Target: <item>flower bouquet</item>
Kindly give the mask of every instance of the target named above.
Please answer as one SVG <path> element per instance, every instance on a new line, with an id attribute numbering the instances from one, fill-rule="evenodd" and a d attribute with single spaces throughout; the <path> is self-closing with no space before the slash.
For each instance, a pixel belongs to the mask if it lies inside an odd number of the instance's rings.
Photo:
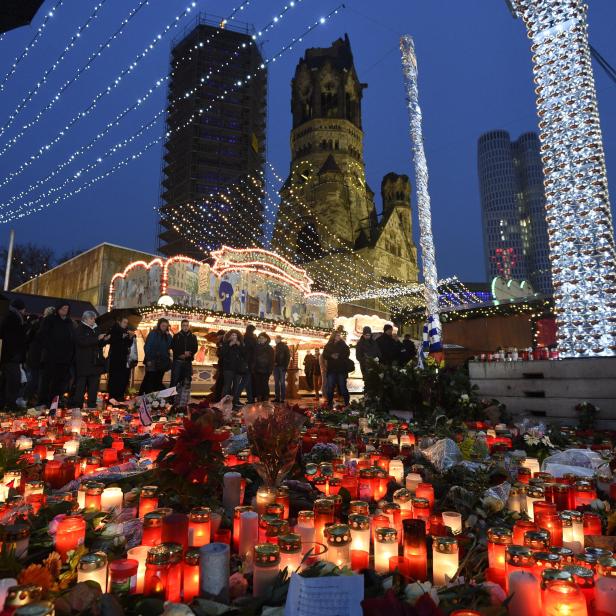
<path id="1" fill-rule="evenodd" d="M 303 413 L 290 406 L 274 406 L 264 402 L 245 406 L 243 410 L 243 416 L 252 453 L 260 459 L 254 463 L 255 469 L 268 487 L 279 486 L 294 465 L 299 446 L 300 431 L 307 418 Z"/>

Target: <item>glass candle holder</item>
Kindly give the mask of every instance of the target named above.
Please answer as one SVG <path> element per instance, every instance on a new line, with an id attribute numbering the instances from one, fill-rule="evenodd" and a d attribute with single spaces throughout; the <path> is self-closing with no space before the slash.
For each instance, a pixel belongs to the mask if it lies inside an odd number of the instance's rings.
<path id="1" fill-rule="evenodd" d="M 416 498 L 428 499 L 430 511 L 434 506 L 434 489 L 432 484 L 423 482 L 418 484 L 415 493 Z"/>
<path id="2" fill-rule="evenodd" d="M 278 546 L 270 543 L 256 545 L 254 549 L 253 595 L 255 597 L 261 597 L 265 595 L 275 580 L 280 570 L 280 552 Z"/>
<path id="3" fill-rule="evenodd" d="M 542 515 L 546 513 L 552 513 L 556 514 L 557 512 L 555 504 L 550 502 L 544 501 L 536 501 L 534 504 L 533 509 L 535 520 L 534 520 L 537 524 L 538 522 L 537 518 Z M 544 488 L 544 495 L 546 491 Z"/>
<path id="4" fill-rule="evenodd" d="M 551 569 L 560 570 L 560 556 L 552 552 L 535 552 L 533 555 L 533 564 L 532 571 L 536 578 L 540 580 L 544 570 Z"/>
<path id="5" fill-rule="evenodd" d="M 55 538 L 55 549 L 60 555 L 63 561 L 66 563 L 68 552 L 76 549 L 85 542 L 86 528 L 86 523 L 81 515 L 70 515 L 65 517 L 58 522 Z"/>
<path id="6" fill-rule="evenodd" d="M 325 543 L 324 529 L 326 524 L 334 523 L 334 502 L 330 499 L 322 498 L 314 500 L 314 519 L 315 541 Z"/>
<path id="7" fill-rule="evenodd" d="M 349 502 L 349 514 L 354 514 L 369 515 L 369 506 L 368 502 L 358 500 L 354 500 Z"/>
<path id="8" fill-rule="evenodd" d="M 313 511 L 309 511 L 303 510 L 298 513 L 298 518 L 295 531 L 301 538 L 302 544 L 302 553 L 305 554 L 310 548 L 309 546 L 315 542 L 315 526 L 314 524 L 315 516 Z"/>
<path id="9" fill-rule="evenodd" d="M 88 581 L 92 581 L 99 584 L 103 593 L 107 591 L 107 568 L 108 566 L 106 554 L 99 552 L 87 554 L 81 557 L 77 569 L 77 579 L 78 583 Z"/>
<path id="10" fill-rule="evenodd" d="M 527 514 L 532 521 L 534 521 L 534 504 L 537 502 L 545 502 L 545 496 L 544 489 L 539 486 L 529 485 L 526 492 L 526 500 Z"/>
<path id="11" fill-rule="evenodd" d="M 198 549 L 189 548 L 186 553 L 184 559 L 182 577 L 182 601 L 187 604 L 191 602 L 199 593 L 200 569 L 199 571 L 200 554 Z"/>
<path id="12" fill-rule="evenodd" d="M 389 572 L 389 563 L 391 556 L 398 556 L 398 540 L 396 528 L 386 527 L 379 527 L 375 529 L 374 544 L 374 563 L 375 571 L 380 574 Z"/>
<path id="13" fill-rule="evenodd" d="M 138 560 L 130 559 L 120 559 L 112 561 L 109 565 L 109 586 L 110 594 L 121 595 L 135 594 L 137 586 Z"/>
<path id="14" fill-rule="evenodd" d="M 284 506 L 279 503 L 275 502 L 267 505 L 266 508 L 265 514 L 274 516 L 278 518 L 282 519 L 284 514 Z"/>
<path id="15" fill-rule="evenodd" d="M 351 476 L 345 476 L 341 478 L 341 488 L 345 488 L 349 493 L 351 498 L 355 499 L 359 498 L 359 482 L 357 477 Z"/>
<path id="16" fill-rule="evenodd" d="M 158 507 L 158 486 L 143 486 L 140 492 L 138 516 L 143 519 L 146 514 L 154 510 Z"/>
<path id="17" fill-rule="evenodd" d="M 351 550 L 356 550 L 370 552 L 371 531 L 370 530 L 370 519 L 367 515 L 357 514 L 353 513 L 348 516 L 348 523 L 351 533 Z"/>
<path id="18" fill-rule="evenodd" d="M 402 484 L 404 480 L 404 467 L 403 462 L 399 459 L 394 459 L 389 462 L 389 466 L 388 471 L 389 475 L 395 479 L 396 483 Z"/>
<path id="19" fill-rule="evenodd" d="M 393 495 L 393 502 L 399 506 L 402 511 L 412 511 L 412 501 L 413 495 L 409 490 L 405 488 L 400 489 L 395 491 Z"/>
<path id="20" fill-rule="evenodd" d="M 513 545 L 523 545 L 524 541 L 524 537 L 525 533 L 529 531 L 533 531 L 537 530 L 537 526 L 534 522 L 525 520 L 518 520 L 514 523 L 513 532 Z"/>
<path id="21" fill-rule="evenodd" d="M 293 533 L 287 533 L 289 534 L 278 536 L 278 545 L 280 552 L 280 570 L 287 568 L 289 575 L 297 570 L 300 566 L 302 558 L 302 543 L 300 535 Z"/>
<path id="22" fill-rule="evenodd" d="M 423 520 L 426 524 L 426 528 L 429 533 L 430 508 L 429 501 L 424 498 L 414 498 L 412 501 L 413 509 L 413 513 L 414 519 L 418 519 Z"/>
<path id="23" fill-rule="evenodd" d="M 607 557 L 599 560 L 597 567 L 597 579 L 595 585 L 595 602 L 594 607 L 596 616 L 614 616 L 616 613 L 616 560 L 612 557 Z"/>
<path id="24" fill-rule="evenodd" d="M 101 494 L 101 511 L 111 511 L 115 509 L 121 509 L 123 504 L 123 493 L 121 487 L 106 487 Z"/>
<path id="25" fill-rule="evenodd" d="M 186 514 L 178 513 L 172 513 L 172 514 L 165 516 L 162 523 L 162 543 L 171 544 L 180 544 L 185 552 L 188 545 L 188 538 L 189 518 Z"/>
<path id="26" fill-rule="evenodd" d="M 240 473 L 233 471 L 224 473 L 223 478 L 223 507 L 228 516 L 231 516 L 235 507 L 240 505 L 241 487 L 241 483 L 242 477 Z"/>
<path id="27" fill-rule="evenodd" d="M 578 481 L 574 487 L 575 508 L 586 506 L 590 506 L 593 501 L 598 497 L 595 489 L 590 482 Z"/>
<path id="28" fill-rule="evenodd" d="M 143 526 L 142 545 L 147 546 L 156 546 L 162 542 L 162 525 L 164 517 L 164 514 L 156 510 L 148 513 L 144 516 Z"/>
<path id="29" fill-rule="evenodd" d="M 565 581 L 555 581 L 548 584 L 543 594 L 543 612 L 544 616 L 568 616 L 572 615 L 579 616 L 586 616 L 588 615 L 585 597 L 579 588 L 574 583 Z"/>
<path id="30" fill-rule="evenodd" d="M 457 540 L 451 537 L 434 537 L 433 542 L 433 584 L 437 586 L 443 586 L 454 577 L 459 565 L 459 557 Z"/>
<path id="31" fill-rule="evenodd" d="M 359 499 L 370 502 L 373 498 L 373 484 L 374 472 L 372 468 L 366 468 L 359 471 L 358 489 Z"/>
<path id="32" fill-rule="evenodd" d="M 101 498 L 103 491 L 105 488 L 104 484 L 96 482 L 91 482 L 86 484 L 85 501 L 85 508 L 89 510 L 101 511 Z"/>
<path id="33" fill-rule="evenodd" d="M 198 507 L 192 509 L 189 514 L 188 523 L 188 546 L 193 547 L 200 547 L 209 543 L 211 539 L 211 509 L 204 507 Z"/>
<path id="34" fill-rule="evenodd" d="M 183 567 L 183 555 L 184 549 L 182 545 L 177 543 L 164 543 L 163 546 L 167 549 L 169 556 L 169 563 L 167 575 L 167 583 L 165 589 L 165 600 L 177 603 L 181 601 L 181 594 Z"/>
<path id="35" fill-rule="evenodd" d="M 532 575 L 532 569 L 533 563 L 532 556 L 532 552 L 530 548 L 518 545 L 509 545 L 506 549 L 505 580 L 506 587 L 505 590 L 509 593 L 509 578 L 512 573 L 516 571 L 524 571 Z"/>
<path id="36" fill-rule="evenodd" d="M 529 470 L 532 476 L 540 472 L 540 464 L 537 458 L 528 457 L 521 462 L 521 466 Z"/>
<path id="37" fill-rule="evenodd" d="M 569 509 L 570 495 L 571 487 L 566 484 L 557 483 L 552 485 L 552 498 L 558 512 L 561 512 Z"/>
<path id="38" fill-rule="evenodd" d="M 164 598 L 170 560 L 170 555 L 167 549 L 164 545 L 156 545 L 149 550 L 146 562 L 146 569 L 144 579 L 144 595 L 150 597 L 155 597 Z"/>
<path id="39" fill-rule="evenodd" d="M 428 577 L 427 572 L 427 554 L 426 531 L 426 526 L 424 520 L 408 519 L 403 521 L 403 525 L 404 539 L 403 543 L 404 549 L 404 555 L 409 562 L 410 577 L 418 581 L 427 581 Z"/>
<path id="40" fill-rule="evenodd" d="M 283 512 L 282 516 L 285 520 L 289 518 L 290 506 L 290 496 L 289 489 L 285 486 L 281 486 L 277 488 L 276 494 L 276 498 L 275 502 L 283 507 Z"/>
<path id="41" fill-rule="evenodd" d="M 259 517 L 257 511 L 242 511 L 240 515 L 239 540 L 239 545 L 238 552 L 239 556 L 247 562 L 247 566 L 249 569 L 252 565 L 254 550 L 254 546 L 258 543 L 259 531 Z"/>
<path id="42" fill-rule="evenodd" d="M 278 542 L 278 537 L 281 535 L 285 535 L 289 533 L 290 529 L 288 521 L 280 518 L 276 518 L 267 522 L 265 529 L 265 542 L 277 544 Z"/>
<path id="43" fill-rule="evenodd" d="M 540 528 L 550 533 L 550 545 L 555 546 L 563 546 L 563 524 L 558 514 L 554 512 L 543 512 L 536 515 L 537 526 Z"/>
<path id="44" fill-rule="evenodd" d="M 575 583 L 584 595 L 589 615 L 594 610 L 595 590 L 595 575 L 592 570 L 586 567 L 575 565 L 567 565 L 562 568 L 571 574 Z"/>
<path id="45" fill-rule="evenodd" d="M 266 510 L 267 505 L 275 502 L 277 493 L 276 489 L 263 485 L 258 488 L 256 496 L 256 508 L 257 512 L 260 516 L 264 514 Z"/>
<path id="46" fill-rule="evenodd" d="M 443 523 L 445 527 L 449 527 L 454 535 L 461 534 L 462 530 L 462 517 L 460 513 L 456 512 L 446 511 L 448 512 L 442 512 Z"/>
<path id="47" fill-rule="evenodd" d="M 333 524 L 326 527 L 325 532 L 326 541 L 328 548 L 326 555 L 327 560 L 340 568 L 347 567 L 351 565 L 350 557 L 351 531 L 348 525 L 342 524 Z"/>
<path id="48" fill-rule="evenodd" d="M 143 594 L 146 565 L 147 556 L 150 546 L 140 545 L 127 550 L 127 558 L 137 561 L 138 565 L 136 584 L 136 594 Z"/>
<path id="49" fill-rule="evenodd" d="M 249 511 L 253 511 L 253 508 L 250 506 L 238 506 L 234 508 L 233 525 L 232 543 L 233 549 L 236 553 L 239 551 L 240 531 L 240 517 L 243 512 Z"/>
<path id="50" fill-rule="evenodd" d="M 415 472 L 411 472 L 406 475 L 405 482 L 405 487 L 414 495 L 418 486 L 423 480 L 421 474 Z"/>
<path id="51" fill-rule="evenodd" d="M 602 534 L 602 526 L 601 517 L 597 514 L 590 512 L 583 512 L 583 531 L 585 536 L 589 535 L 593 536 Z"/>
<path id="52" fill-rule="evenodd" d="M 513 537 L 513 533 L 509 528 L 495 527 L 489 529 L 487 534 L 488 538 L 488 565 L 491 570 L 500 581 L 504 583 L 506 558 L 506 552 L 507 546 L 512 545 Z"/>
<path id="53" fill-rule="evenodd" d="M 538 530 L 536 531 L 527 531 L 524 535 L 524 540 L 523 545 L 530 548 L 532 551 L 547 552 L 550 545 L 550 535 L 548 531 L 542 530 Z"/>

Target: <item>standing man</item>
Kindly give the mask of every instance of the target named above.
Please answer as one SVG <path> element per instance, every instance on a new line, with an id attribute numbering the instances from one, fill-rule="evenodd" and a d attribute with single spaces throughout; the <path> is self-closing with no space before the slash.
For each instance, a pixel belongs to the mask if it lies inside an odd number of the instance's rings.
<path id="1" fill-rule="evenodd" d="M 190 322 L 186 319 L 181 320 L 181 328 L 173 337 L 172 347 L 173 359 L 170 387 L 181 385 L 185 379 L 192 377 L 192 361 L 198 349 L 198 342 L 196 337 L 190 329 Z"/>
<path id="2" fill-rule="evenodd" d="M 244 381 L 241 388 L 246 390 L 247 401 L 248 405 L 254 403 L 255 398 L 254 393 L 255 369 L 255 365 L 257 346 L 257 338 L 255 334 L 256 326 L 250 323 L 246 328 L 244 339 L 245 354 L 248 370 L 244 378 Z"/>
<path id="3" fill-rule="evenodd" d="M 56 307 L 56 312 L 43 320 L 41 327 L 43 374 L 41 388 L 41 403 L 49 407 L 56 396 L 62 397 L 69 387 L 71 375 L 71 367 L 73 363 L 75 354 L 75 325 L 70 317 L 70 303 L 61 300 Z"/>
<path id="4" fill-rule="evenodd" d="M 222 348 L 225 334 L 225 330 L 218 330 L 216 337 L 216 351 L 217 359 L 216 370 L 214 378 L 215 381 L 212 390 L 212 401 L 217 402 L 221 400 L 224 386 L 224 378 L 223 373 L 224 369 L 223 365 Z"/>
<path id="5" fill-rule="evenodd" d="M 92 311 L 85 311 L 80 322 L 75 331 L 75 371 L 76 379 L 73 406 L 82 409 L 84 401 L 84 396 L 87 391 L 87 405 L 89 409 L 95 409 L 101 374 L 105 371 L 105 360 L 101 349 L 109 342 L 110 334 L 99 333 L 96 321 L 97 314 Z"/>
<path id="6" fill-rule="evenodd" d="M 402 343 L 403 349 L 402 362 L 407 363 L 416 357 L 416 347 L 412 339 L 410 334 L 405 334 Z"/>
<path id="7" fill-rule="evenodd" d="M 21 388 L 21 364 L 26 360 L 26 325 L 25 321 L 26 307 L 23 301 L 18 298 L 11 302 L 9 310 L 0 327 L 0 337 L 2 341 L 2 346 L 0 362 L 0 369 L 2 373 L 0 397 L 0 408 L 15 409 Z"/>
<path id="8" fill-rule="evenodd" d="M 388 365 L 399 362 L 402 350 L 402 346 L 399 340 L 394 337 L 393 326 L 390 324 L 386 324 L 383 329 L 383 334 L 379 337 L 377 341 L 380 351 L 380 360 L 383 364 Z"/>
<path id="9" fill-rule="evenodd" d="M 286 343 L 282 339 L 281 335 L 277 335 L 275 339 L 276 343 L 275 348 L 274 377 L 275 389 L 275 397 L 274 402 L 284 402 L 286 398 L 286 375 L 290 360 L 290 351 Z"/>
<path id="10" fill-rule="evenodd" d="M 128 329 L 128 318 L 122 316 L 113 325 L 110 332 L 110 344 L 108 360 L 109 369 L 108 374 L 108 390 L 109 398 L 118 401 L 123 401 L 129 381 L 130 375 L 129 358 L 130 352 L 135 336 L 135 332 Z"/>
<path id="11" fill-rule="evenodd" d="M 310 350 L 308 350 L 304 359 L 303 363 L 304 367 L 304 371 L 306 379 L 307 389 L 310 392 L 312 392 L 314 388 L 314 377 L 317 361 L 315 357 Z"/>
<path id="12" fill-rule="evenodd" d="M 356 357 L 359 363 L 363 380 L 365 381 L 368 365 L 368 360 L 381 360 L 381 351 L 377 342 L 372 336 L 372 332 L 370 326 L 365 326 L 363 329 L 362 336 L 357 343 L 356 348 Z"/>

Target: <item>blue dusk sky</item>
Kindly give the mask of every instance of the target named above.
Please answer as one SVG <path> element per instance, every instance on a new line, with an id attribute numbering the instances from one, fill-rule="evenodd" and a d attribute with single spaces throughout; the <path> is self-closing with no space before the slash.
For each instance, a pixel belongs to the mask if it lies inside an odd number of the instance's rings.
<path id="1" fill-rule="evenodd" d="M 290 84 L 297 63 L 307 47 L 328 45 L 346 32 L 350 37 L 359 78 L 368 85 L 363 102 L 366 171 L 369 183 L 378 195 L 382 176 L 390 171 L 413 175 L 398 38 L 407 32 L 415 38 L 420 74 L 420 91 L 439 277 L 454 275 L 465 281 L 485 280 L 476 158 L 477 139 L 483 132 L 498 128 L 509 130 L 513 137 L 537 128 L 529 44 L 522 22 L 514 19 L 502 0 L 345 0 L 346 9 L 318 28 L 269 67 L 267 156 L 279 174 L 286 177 L 289 168 Z M 32 242 L 53 247 L 57 254 L 91 247 L 104 241 L 152 252 L 156 250 L 156 212 L 160 191 L 162 145 L 158 143 L 136 161 L 77 195 L 0 228 L 0 245 L 6 246 L 11 225 L 15 228 L 18 242 Z M 6 125 L 8 118 L 42 78 L 99 2 L 104 2 L 96 17 L 0 139 L 0 154 L 23 125 L 27 125 L 121 23 L 140 0 L 65 0 L 38 42 L 0 92 L 0 125 Z M 0 182 L 53 139 L 70 118 L 83 109 L 188 5 L 191 0 L 149 0 L 114 42 L 18 142 L 0 157 Z M 168 72 L 170 44 L 194 23 L 194 12 L 170 31 L 123 81 L 53 147 L 0 190 L 0 201 L 5 207 L 13 197 L 46 176 Z M 166 90 L 163 86 L 94 147 L 45 184 L 45 189 L 61 185 L 72 173 L 136 131 L 164 107 Z M 276 53 L 309 25 L 339 5 L 337 0 L 296 0 L 296 6 L 266 36 L 262 50 L 266 58 Z M 609 62 L 616 66 L 616 1 L 590 0 L 589 17 L 590 41 Z M 595 64 L 595 71 L 608 171 L 616 165 L 616 84 Z M 0 39 L 0 84 L 48 12 L 59 0 L 46 0 L 31 26 L 9 32 Z M 152 128 L 77 182 L 69 183 L 45 203 L 94 177 L 164 133 L 161 118 Z M 262 28 L 284 7 L 285 1 L 253 0 L 241 14 L 241 20 Z M 211 16 L 227 16 L 241 1 L 197 0 L 198 8 Z M 419 242 L 414 198 L 414 240 Z M 37 199 L 41 191 L 33 191 L 28 197 Z M 22 201 L 12 200 L 12 209 Z"/>

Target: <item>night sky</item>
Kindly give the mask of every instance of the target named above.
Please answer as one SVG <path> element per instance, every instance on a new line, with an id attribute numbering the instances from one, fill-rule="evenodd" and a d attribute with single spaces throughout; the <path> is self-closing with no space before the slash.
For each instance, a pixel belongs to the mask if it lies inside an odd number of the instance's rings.
<path id="1" fill-rule="evenodd" d="M 364 93 L 363 114 L 367 178 L 378 195 L 382 176 L 389 171 L 413 175 L 398 39 L 407 32 L 415 37 L 420 73 L 420 88 L 439 277 L 456 274 L 464 281 L 484 281 L 479 194 L 476 167 L 476 143 L 480 133 L 500 127 L 509 130 L 514 138 L 536 127 L 529 43 L 522 22 L 513 19 L 503 0 L 348 0 L 346 9 L 320 27 L 269 68 L 268 159 L 285 178 L 289 168 L 290 82 L 298 60 L 308 46 L 326 46 L 348 31 L 359 78 L 370 86 Z M 73 249 L 86 249 L 104 241 L 148 251 L 156 250 L 156 208 L 159 201 L 162 146 L 157 144 L 138 160 L 88 190 L 14 223 L 18 242 L 29 241 L 53 247 L 59 255 Z M 0 178 L 17 169 L 31 154 L 54 138 L 63 125 L 116 77 L 172 19 L 191 3 L 187 0 L 150 0 L 120 36 L 23 138 L 0 159 Z M 194 12 L 171 31 L 123 82 L 41 159 L 0 191 L 1 203 L 45 176 L 168 72 L 169 46 L 194 20 Z M 100 0 L 65 0 L 38 44 L 20 65 L 0 96 L 0 125 L 9 115 L 66 46 Z M 96 19 L 7 132 L 0 137 L 0 149 L 46 105 L 59 88 L 116 29 L 139 0 L 106 0 Z M 264 55 L 270 57 L 322 15 L 326 15 L 338 4 L 337 0 L 296 0 L 297 6 L 266 36 Z M 70 169 L 73 173 L 151 119 L 165 104 L 166 89 L 162 87 L 94 148 L 45 185 L 46 190 L 61 183 Z M 591 0 L 589 15 L 591 43 L 614 65 L 616 61 L 616 1 Z M 595 71 L 608 168 L 616 166 L 616 85 L 595 64 Z M 32 36 L 56 0 L 47 0 L 32 26 L 9 32 L 0 41 L 0 82 Z M 66 189 L 80 185 L 163 133 L 162 119 L 151 130 Z M 242 20 L 262 28 L 284 5 L 283 1 L 255 0 L 241 14 Z M 226 16 L 242 1 L 198 0 L 198 6 L 209 14 Z M 6 245 L 10 226 L 5 223 L 0 230 L 0 245 Z M 414 209 L 415 242 L 418 231 Z"/>

